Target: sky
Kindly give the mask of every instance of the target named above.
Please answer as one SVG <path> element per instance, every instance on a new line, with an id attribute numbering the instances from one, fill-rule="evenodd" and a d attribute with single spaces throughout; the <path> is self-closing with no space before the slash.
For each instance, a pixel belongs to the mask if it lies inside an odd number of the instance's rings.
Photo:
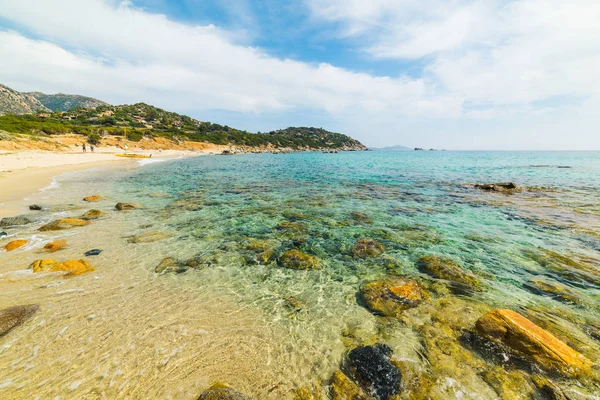
<path id="1" fill-rule="evenodd" d="M 0 82 L 17 90 L 84 94 L 115 104 L 143 102 L 197 118 L 255 132 L 295 126 L 315 126 L 350 135 L 371 147 L 402 145 L 413 147 L 476 150 L 600 150 L 600 0 L 585 0 L 253 0 L 0 0 Z"/>

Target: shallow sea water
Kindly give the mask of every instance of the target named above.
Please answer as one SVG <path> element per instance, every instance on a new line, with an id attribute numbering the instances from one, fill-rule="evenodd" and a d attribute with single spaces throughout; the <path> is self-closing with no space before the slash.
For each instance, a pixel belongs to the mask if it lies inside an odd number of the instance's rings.
<path id="1" fill-rule="evenodd" d="M 36 224 L 6 231 L 10 234 L 0 244 L 16 238 L 31 240 L 26 247 L 0 255 L 0 307 L 36 303 L 41 306 L 35 317 L 0 339 L 0 397 L 15 399 L 47 398 L 76 399 L 153 398 L 194 399 L 213 382 L 224 382 L 259 399 L 292 399 L 297 388 L 306 387 L 326 397 L 328 381 L 349 348 L 375 340 L 389 345 L 406 366 L 404 399 L 417 396 L 409 381 L 426 374 L 437 398 L 502 398 L 486 372 L 512 368 L 458 343 L 447 348 L 425 337 L 436 333 L 438 324 L 459 325 L 467 331 L 477 317 L 491 309 L 501 307 L 517 310 L 552 332 L 598 364 L 600 342 L 587 331 L 600 323 L 600 275 L 600 152 L 365 152 L 330 154 L 207 156 L 152 164 L 137 168 L 109 168 L 68 174 L 57 179 L 58 184 L 27 199 L 50 209 L 36 214 Z M 431 300 L 398 319 L 375 316 L 362 305 L 356 294 L 364 282 L 396 275 L 416 278 L 431 291 Z M 486 283 L 482 293 L 453 293 L 444 283 L 420 272 L 414 264 L 424 255 L 448 256 Z M 39 258 L 78 259 L 91 248 L 104 249 L 100 255 L 86 258 L 97 271 L 72 278 L 55 273 L 32 274 L 26 267 Z M 66 216 L 77 216 L 94 207 L 107 215 L 85 227 L 56 232 L 37 232 L 42 223 Z M 528 290 L 527 281 L 538 276 L 567 285 L 582 298 L 576 305 Z M 283 268 L 275 261 L 278 254 L 293 247 L 322 259 L 322 270 L 299 271 Z M 153 271 L 165 256 L 183 260 L 198 256 L 205 268 L 159 275 Z M 512 180 L 531 189 L 510 195 L 480 191 L 466 184 Z M 373 238 L 386 246 L 384 255 L 371 259 L 356 259 L 351 248 L 360 238 Z M 563 389 L 592 396 L 600 392 L 598 381 L 553 378 Z M 550 268 L 540 259 L 554 253 L 585 265 L 586 271 Z M 154 231 L 167 234 L 165 239 L 147 243 L 131 243 L 130 236 Z M 65 238 L 70 246 L 50 255 L 39 250 L 48 240 Z M 275 254 L 270 262 L 256 261 L 257 241 Z M 115 212 L 116 202 L 138 202 L 145 207 L 140 210 Z M 96 193 L 106 198 L 98 203 L 83 203 L 82 197 Z"/>

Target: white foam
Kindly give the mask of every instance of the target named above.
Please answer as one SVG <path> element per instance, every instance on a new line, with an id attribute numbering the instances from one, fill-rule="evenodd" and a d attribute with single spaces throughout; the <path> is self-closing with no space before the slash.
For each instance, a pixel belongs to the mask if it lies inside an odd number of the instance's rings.
<path id="1" fill-rule="evenodd" d="M 55 178 L 54 176 L 50 184 L 47 186 L 39 190 L 42 192 L 60 187 L 60 183 L 56 180 L 56 176 Z"/>
<path id="2" fill-rule="evenodd" d="M 145 159 L 138 160 L 139 165 L 143 166 L 145 165 L 163 162 L 168 160 L 164 159 L 158 158 L 147 158 Z"/>

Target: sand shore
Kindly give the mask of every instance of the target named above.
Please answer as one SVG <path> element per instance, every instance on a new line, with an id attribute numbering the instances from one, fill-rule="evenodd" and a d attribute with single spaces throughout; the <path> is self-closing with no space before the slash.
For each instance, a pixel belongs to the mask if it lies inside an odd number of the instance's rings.
<path id="1" fill-rule="evenodd" d="M 139 160 L 118 157 L 114 154 L 123 150 L 112 148 L 97 149 L 94 153 L 89 152 L 85 153 L 81 151 L 66 152 L 34 150 L 0 151 L 0 218 L 26 212 L 29 204 L 25 204 L 24 198 L 50 185 L 54 177 L 70 172 L 108 166 L 130 165 L 137 165 Z M 153 159 L 165 159 L 200 155 L 204 152 L 179 150 L 149 151 L 136 151 L 136 153 L 153 155 Z"/>

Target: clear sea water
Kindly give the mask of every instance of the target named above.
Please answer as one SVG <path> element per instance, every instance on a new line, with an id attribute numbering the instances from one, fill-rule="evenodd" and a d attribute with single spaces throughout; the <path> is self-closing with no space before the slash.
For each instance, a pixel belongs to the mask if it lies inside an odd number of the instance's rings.
<path id="1" fill-rule="evenodd" d="M 498 374 L 517 387 L 537 372 L 487 357 L 463 342 L 477 318 L 493 308 L 510 308 L 527 316 L 597 363 L 600 353 L 595 329 L 600 330 L 600 152 L 416 152 L 408 151 L 205 156 L 151 164 L 136 168 L 112 168 L 67 174 L 57 180 L 60 185 L 31 197 L 50 209 L 37 214 L 38 222 L 26 228 L 8 230 L 10 238 L 31 239 L 29 246 L 0 256 L 0 307 L 34 302 L 42 307 L 33 320 L 0 339 L 0 395 L 18 398 L 194 398 L 213 382 L 225 382 L 257 398 L 291 398 L 302 386 L 327 399 L 329 378 L 340 366 L 348 349 L 375 341 L 388 344 L 403 367 L 405 389 L 401 398 L 413 398 L 426 375 L 431 398 L 510 398 L 490 375 Z M 356 296 L 363 283 L 392 276 L 408 276 L 424 284 L 432 296 L 424 305 L 408 311 L 399 319 L 373 315 Z M 25 269 L 35 259 L 49 257 L 39 249 L 54 238 L 66 238 L 70 246 L 50 256 L 57 259 L 79 258 L 90 248 L 104 249 L 100 256 L 87 258 L 97 271 L 77 277 L 32 274 Z M 483 292 L 457 294 L 448 283 L 425 274 L 415 266 L 418 258 L 429 255 L 448 257 L 484 282 Z M 84 228 L 48 233 L 35 231 L 41 223 L 64 216 L 77 216 L 93 207 L 107 215 Z M 322 270 L 298 271 L 281 267 L 276 257 L 287 249 L 297 249 L 322 260 Z M 600 393 L 598 380 L 551 377 L 563 390 L 591 395 Z M 167 256 L 183 262 L 195 256 L 204 267 L 181 273 L 156 274 L 155 267 Z M 380 257 L 360 259 L 353 256 L 352 247 L 361 238 L 375 239 L 386 248 Z M 514 194 L 490 193 L 473 188 L 472 183 L 515 181 L 527 189 Z M 575 302 L 533 290 L 530 282 L 538 277 L 566 288 Z M 139 211 L 115 212 L 115 202 L 137 202 L 145 207 Z M 137 243 L 130 237 L 158 230 L 161 240 Z M 257 246 L 274 254 L 268 262 L 257 262 Z M 95 193 L 106 199 L 89 205 L 80 199 Z"/>

